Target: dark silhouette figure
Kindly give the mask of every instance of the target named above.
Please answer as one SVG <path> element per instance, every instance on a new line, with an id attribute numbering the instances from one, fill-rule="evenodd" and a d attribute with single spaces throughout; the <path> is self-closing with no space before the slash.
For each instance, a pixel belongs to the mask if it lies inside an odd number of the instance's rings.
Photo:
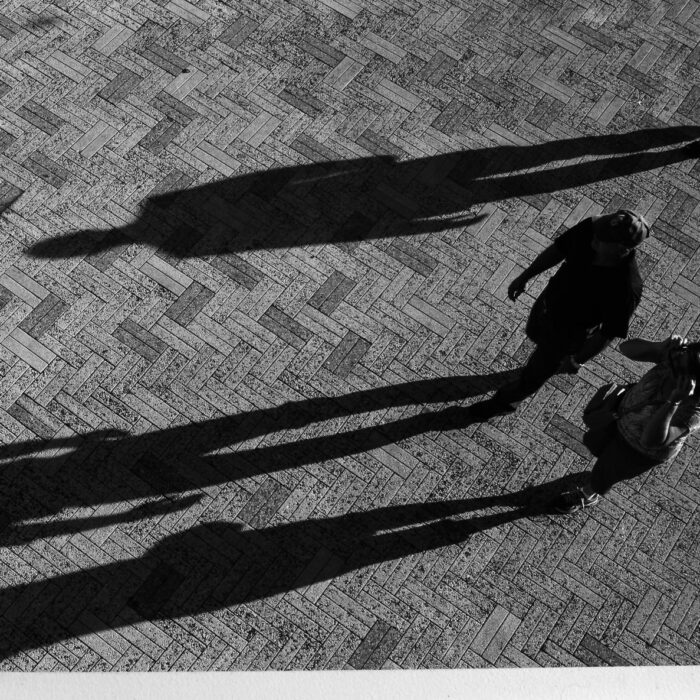
<path id="1" fill-rule="evenodd" d="M 548 502 L 556 494 L 579 479 L 581 475 L 573 475 L 542 485 L 526 488 L 516 493 L 447 501 L 390 506 L 373 510 L 255 529 L 244 529 L 240 523 L 222 522 L 205 523 L 160 540 L 141 557 L 0 590 L 0 606 L 6 621 L 0 637 L 0 657 L 8 657 L 22 650 L 41 647 L 80 635 L 156 619 L 175 618 L 223 609 L 304 587 L 371 565 L 462 542 L 476 533 L 526 517 L 532 518 L 549 513 Z M 501 512 L 489 512 L 467 519 L 459 516 L 477 510 L 488 510 L 499 507 L 509 508 Z"/>
<path id="2" fill-rule="evenodd" d="M 301 428 L 317 422 L 390 407 L 458 401 L 488 391 L 513 376 L 512 370 L 483 376 L 428 380 L 357 392 L 340 397 L 307 399 L 275 407 L 132 436 L 113 431 L 98 431 L 79 436 L 15 443 L 0 447 L 0 460 L 13 460 L 0 466 L 0 545 L 26 542 L 40 537 L 75 532 L 100 525 L 128 521 L 143 517 L 143 509 L 166 512 L 184 507 L 180 494 L 209 486 L 322 462 L 326 479 L 341 467 L 329 461 L 379 448 L 430 431 L 457 429 L 473 422 L 466 408 L 454 407 L 439 411 L 431 411 L 371 427 L 351 428 L 334 435 L 324 435 L 234 451 L 223 451 L 229 446 L 270 433 Z M 49 516 L 68 508 L 100 505 L 146 498 L 162 499 L 127 512 L 108 516 L 22 525 L 24 520 Z M 55 450 L 69 450 L 65 455 L 44 457 L 39 453 Z"/>
<path id="3" fill-rule="evenodd" d="M 532 197 L 665 166 L 698 155 L 697 144 L 679 145 L 700 135 L 697 127 L 667 127 L 613 135 L 580 137 L 531 146 L 502 146 L 450 153 L 400 162 L 391 155 L 279 168 L 264 172 L 250 173 L 190 188 L 191 178 L 173 170 L 147 197 L 137 220 L 116 230 L 85 230 L 41 241 L 28 250 L 36 257 L 66 257 L 99 253 L 135 242 L 159 246 L 162 252 L 176 257 L 220 255 L 254 249 L 270 249 L 329 243 L 351 245 L 360 240 L 441 230 L 473 224 L 487 215 L 468 212 L 474 206 L 516 197 Z M 252 273 L 249 266 L 235 259 L 234 270 L 226 269 L 233 277 Z M 570 163 L 542 170 L 544 166 L 553 161 Z"/>

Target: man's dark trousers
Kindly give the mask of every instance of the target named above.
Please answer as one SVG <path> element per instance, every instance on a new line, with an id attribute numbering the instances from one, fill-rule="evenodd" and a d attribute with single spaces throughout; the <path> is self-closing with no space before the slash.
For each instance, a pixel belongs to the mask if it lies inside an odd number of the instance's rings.
<path id="1" fill-rule="evenodd" d="M 526 328 L 526 335 L 537 344 L 517 380 L 498 389 L 492 399 L 494 403 L 506 405 L 515 410 L 522 401 L 535 393 L 555 374 L 566 357 L 581 348 L 587 336 L 591 334 L 592 330 L 586 331 L 584 337 L 564 337 L 548 317 L 543 294 L 534 303 Z"/>

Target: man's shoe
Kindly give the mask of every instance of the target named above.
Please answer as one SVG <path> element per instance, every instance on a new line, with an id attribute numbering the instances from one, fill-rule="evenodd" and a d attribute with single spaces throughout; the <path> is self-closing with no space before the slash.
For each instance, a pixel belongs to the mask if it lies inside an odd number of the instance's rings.
<path id="1" fill-rule="evenodd" d="M 570 514 L 580 510 L 594 506 L 599 502 L 600 496 L 597 492 L 587 496 L 580 487 L 574 490 L 562 493 L 553 501 L 552 506 L 557 513 L 564 514 Z"/>

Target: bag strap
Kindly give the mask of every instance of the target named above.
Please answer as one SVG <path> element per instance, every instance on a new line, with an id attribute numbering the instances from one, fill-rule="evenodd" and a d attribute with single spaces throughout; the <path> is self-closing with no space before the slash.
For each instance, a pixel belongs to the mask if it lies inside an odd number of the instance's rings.
<path id="1" fill-rule="evenodd" d="M 659 406 L 666 402 L 664 401 L 657 401 L 659 400 L 646 403 L 648 402 L 640 402 L 629 408 L 623 412 L 615 411 L 618 419 L 625 415 L 632 413 L 641 408 L 648 406 Z M 624 396 L 626 392 L 630 390 L 636 384 L 631 384 L 626 387 L 625 391 L 620 401 L 624 400 Z"/>

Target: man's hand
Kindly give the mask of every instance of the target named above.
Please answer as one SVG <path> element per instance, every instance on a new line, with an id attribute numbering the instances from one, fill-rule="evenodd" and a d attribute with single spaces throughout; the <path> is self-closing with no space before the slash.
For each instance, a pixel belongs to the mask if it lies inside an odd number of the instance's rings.
<path id="1" fill-rule="evenodd" d="M 518 276 L 511 283 L 508 288 L 508 297 L 511 301 L 515 301 L 525 290 L 527 281 L 524 277 Z"/>
<path id="2" fill-rule="evenodd" d="M 667 361 L 673 351 L 684 347 L 688 342 L 686 338 L 678 334 L 672 334 L 669 338 L 661 343 L 661 361 Z"/>
<path id="3" fill-rule="evenodd" d="M 573 355 L 569 355 L 565 357 L 560 366 L 558 371 L 561 373 L 573 374 L 577 374 L 579 370 L 582 365 L 576 361 Z"/>

